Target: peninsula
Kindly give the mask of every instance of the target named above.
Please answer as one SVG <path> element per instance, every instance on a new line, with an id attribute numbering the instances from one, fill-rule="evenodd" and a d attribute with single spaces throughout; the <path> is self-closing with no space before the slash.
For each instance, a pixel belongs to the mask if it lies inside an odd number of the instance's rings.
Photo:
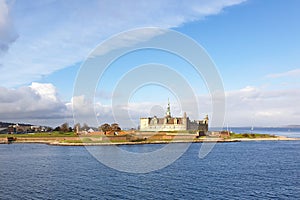
<path id="1" fill-rule="evenodd" d="M 145 132 L 130 130 L 132 131 L 119 131 L 116 136 L 116 133 L 107 132 L 106 134 L 103 132 L 97 132 L 89 133 L 82 135 L 78 135 L 73 132 L 56 132 L 58 131 L 50 132 L 39 133 L 29 134 L 0 134 L 0 144 L 15 143 L 40 143 L 52 145 L 74 146 L 97 145 L 117 145 L 140 144 L 151 144 L 178 143 L 187 142 L 191 143 L 208 142 L 232 142 L 255 141 L 281 141 L 300 140 L 300 138 L 290 138 L 282 136 L 277 136 L 265 134 L 251 134 L 247 133 L 243 134 L 228 133 L 230 136 L 225 136 L 223 131 L 223 134 L 218 136 L 200 136 L 194 133 L 180 132 Z"/>

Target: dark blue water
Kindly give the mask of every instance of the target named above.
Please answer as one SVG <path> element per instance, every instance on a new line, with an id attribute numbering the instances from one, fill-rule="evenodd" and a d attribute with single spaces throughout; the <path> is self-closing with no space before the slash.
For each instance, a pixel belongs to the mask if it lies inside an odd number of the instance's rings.
<path id="1" fill-rule="evenodd" d="M 198 159 L 198 152 L 201 144 L 192 144 L 187 152 L 179 159 L 169 166 L 161 170 L 145 174 L 131 174 L 117 171 L 104 166 L 95 159 L 82 147 L 51 146 L 39 144 L 22 144 L 0 145 L 0 199 L 259 199 L 296 199 L 300 197 L 300 141 L 269 141 L 263 142 L 218 143 L 209 155 L 203 159 Z M 122 146 L 125 149 L 137 151 L 157 147 L 157 145 L 148 145 L 132 146 Z M 110 148 L 101 146 L 100 148 Z"/>

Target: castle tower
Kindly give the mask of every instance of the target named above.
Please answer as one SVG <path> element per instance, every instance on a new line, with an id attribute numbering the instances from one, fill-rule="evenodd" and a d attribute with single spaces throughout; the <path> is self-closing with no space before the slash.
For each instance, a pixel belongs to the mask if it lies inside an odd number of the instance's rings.
<path id="1" fill-rule="evenodd" d="M 187 131 L 188 127 L 188 120 L 186 112 L 184 112 L 182 119 L 182 124 L 185 125 L 185 128 Z"/>
<path id="2" fill-rule="evenodd" d="M 187 118 L 187 115 L 185 111 L 183 117 L 183 118 Z"/>
<path id="3" fill-rule="evenodd" d="M 207 114 L 206 116 L 203 121 L 204 121 L 204 124 L 208 124 L 209 119 Z"/>
<path id="4" fill-rule="evenodd" d="M 168 98 L 168 100 L 168 105 L 166 113 L 166 117 L 169 118 L 171 118 L 170 103 Z"/>

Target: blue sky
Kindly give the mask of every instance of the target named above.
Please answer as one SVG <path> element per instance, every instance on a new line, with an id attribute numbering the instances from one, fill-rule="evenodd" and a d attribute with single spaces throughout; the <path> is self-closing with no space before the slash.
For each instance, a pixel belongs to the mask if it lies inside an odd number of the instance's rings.
<path id="1" fill-rule="evenodd" d="M 300 109 L 298 105 L 300 98 L 300 38 L 300 15 L 299 10 L 300 2 L 296 0 L 224 0 L 175 2 L 171 1 L 121 1 L 117 2 L 111 1 L 58 1 L 51 0 L 43 1 L 10 1 L 0 0 L 0 70 L 1 76 L 0 93 L 0 121 L 20 121 L 53 125 L 66 121 L 72 124 L 72 105 L 73 85 L 81 65 L 97 45 L 120 32 L 132 29 L 151 26 L 172 29 L 186 35 L 194 40 L 204 48 L 214 62 L 222 78 L 226 97 L 226 110 L 225 123 L 234 126 L 279 126 L 300 123 Z M 169 54 L 156 51 L 139 51 L 119 60 L 114 64 L 123 66 L 122 70 L 112 67 L 104 78 L 103 84 L 96 93 L 96 111 L 101 123 L 105 121 L 113 122 L 110 105 L 113 86 L 126 71 L 133 67 L 144 63 L 155 62 L 172 66 L 189 81 L 199 99 L 200 113 L 187 113 L 194 119 L 211 113 L 211 104 L 207 89 L 203 81 L 197 77 L 184 61 Z M 174 114 L 181 115 L 180 105 L 167 89 L 150 86 L 136 92 L 129 101 L 133 104 L 129 112 L 135 122 L 140 117 L 152 115 L 151 107 L 158 105 L 165 109 L 167 97 L 170 97 Z M 150 98 L 152 93 L 161 98 Z M 16 95 L 21 100 L 15 100 Z M 146 40 L 150 38 L 138 38 Z M 124 122 L 124 126 L 130 126 Z"/>

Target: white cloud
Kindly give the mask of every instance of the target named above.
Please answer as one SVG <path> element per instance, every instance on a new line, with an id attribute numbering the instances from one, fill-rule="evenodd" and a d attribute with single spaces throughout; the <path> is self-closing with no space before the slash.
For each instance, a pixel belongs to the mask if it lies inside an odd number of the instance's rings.
<path id="1" fill-rule="evenodd" d="M 8 7 L 5 1 L 6 0 L 0 0 L 0 30 L 2 30 L 2 29 L 5 25 L 7 20 L 8 14 Z"/>
<path id="2" fill-rule="evenodd" d="M 299 105 L 300 99 L 300 89 L 282 90 L 266 90 L 252 87 L 248 87 L 243 89 L 235 91 L 226 92 L 226 108 L 227 112 L 226 117 L 226 122 L 231 126 L 247 126 L 251 125 L 258 126 L 278 126 L 292 124 L 299 124 L 300 120 L 300 109 Z"/>
<path id="3" fill-rule="evenodd" d="M 234 126 L 279 126 L 293 124 L 299 124 L 300 120 L 300 108 L 298 105 L 300 101 L 300 89 L 282 90 L 266 90 L 261 88 L 250 86 L 248 86 L 239 90 L 229 91 L 225 92 L 226 96 L 226 108 L 225 125 Z M 117 105 L 115 109 L 117 115 L 113 116 L 112 108 L 108 105 L 106 112 L 101 111 L 102 105 L 95 108 L 99 110 L 98 115 L 101 123 L 104 120 L 108 120 L 108 122 L 114 122 L 114 116 L 123 127 L 137 127 L 140 117 L 146 117 L 155 115 L 151 109 L 158 105 L 160 108 L 155 110 L 157 111 L 157 115 L 164 113 L 166 108 L 166 102 L 146 102 L 140 103 L 132 102 L 127 105 Z M 182 112 L 186 111 L 188 115 L 192 119 L 198 119 L 204 117 L 207 113 L 211 118 L 212 114 L 212 103 L 209 95 L 203 95 L 198 97 L 199 106 L 198 109 L 200 113 L 197 113 L 194 104 L 187 103 L 188 106 L 183 106 L 188 110 L 183 111 L 181 107 L 174 102 L 171 102 L 172 114 L 175 116 L 181 116 Z M 189 102 L 182 98 L 180 101 L 183 103 Z"/>
<path id="4" fill-rule="evenodd" d="M 145 30 L 140 30 L 137 35 L 137 33 L 124 33 L 115 37 L 113 41 L 111 41 L 109 45 L 103 44 L 101 49 L 97 49 L 97 50 L 93 52 L 93 56 L 98 56 L 103 55 L 113 50 L 134 45 L 142 41 L 146 41 L 158 35 L 163 34 L 164 34 L 164 31 L 162 30 L 151 29 L 147 29 Z"/>
<path id="5" fill-rule="evenodd" d="M 49 84 L 33 82 L 30 87 L 34 92 L 42 98 L 55 102 L 57 102 L 58 101 L 56 89 L 53 84 L 47 83 Z"/>
<path id="6" fill-rule="evenodd" d="M 221 0 L 199 1 L 181 1 L 176 3 L 170 0 L 162 1 L 89 1 L 88 5 L 85 1 L 16 1 L 13 8 L 14 18 L 14 22 L 20 36 L 0 62 L 0 73 L 4 75 L 0 77 L 0 81 L 7 87 L 11 87 L 31 82 L 37 80 L 43 76 L 83 60 L 95 46 L 110 36 L 124 30 L 141 27 L 150 26 L 155 26 L 163 28 L 169 28 L 181 26 L 185 23 L 203 18 L 207 16 L 221 12 L 225 7 L 235 5 L 245 0 Z M 123 41 L 122 45 L 130 45 L 130 42 L 136 41 L 129 38 Z M 146 37 L 134 38 L 140 40 L 147 39 L 153 35 L 143 35 Z"/>
<path id="7" fill-rule="evenodd" d="M 109 105 L 104 105 L 99 102 L 94 103 L 83 96 L 74 97 L 70 102 L 65 103 L 60 100 L 55 88 L 52 84 L 33 83 L 28 87 L 20 87 L 16 89 L 8 89 L 0 86 L 0 121 L 8 121 L 35 122 L 39 124 L 55 126 L 67 121 L 71 124 L 73 123 L 72 110 L 73 104 L 76 113 L 75 118 L 82 123 L 87 122 L 88 124 L 96 126 L 106 122 L 110 123 L 117 122 L 123 127 L 137 127 L 140 117 L 145 117 L 152 116 L 156 114 L 159 116 L 164 114 L 166 107 L 166 102 L 142 102 L 144 103 L 131 102 L 127 105 L 115 105 L 114 109 Z M 300 120 L 300 109 L 299 105 L 300 99 L 300 90 L 277 90 L 269 91 L 259 88 L 249 86 L 239 90 L 226 92 L 226 123 L 230 126 L 278 126 L 292 124 L 299 124 Z M 211 100 L 209 95 L 204 95 L 199 97 L 199 106 L 200 118 L 208 113 L 211 118 Z M 191 106 L 184 106 L 189 110 L 183 110 L 193 119 L 198 119 L 199 115 L 192 104 L 187 104 Z M 174 116 L 182 116 L 182 108 L 174 102 L 171 102 L 171 111 Z M 182 102 L 186 102 L 183 98 Z M 98 122 L 95 120 L 97 116 Z"/>
<path id="8" fill-rule="evenodd" d="M 275 78 L 290 77 L 300 77 L 300 69 L 296 69 L 292 70 L 280 73 L 270 74 L 265 77 L 269 78 Z"/>
<path id="9" fill-rule="evenodd" d="M 65 104 L 58 98 L 55 87 L 51 84 L 32 83 L 32 85 L 27 87 L 20 87 L 16 89 L 8 89 L 0 86 L 0 112 L 1 120 L 7 121 L 14 120 L 12 121 L 20 120 L 22 121 L 28 119 L 47 119 L 71 117 L 71 110 L 68 110 Z"/>
<path id="10" fill-rule="evenodd" d="M 8 50 L 10 45 L 16 40 L 18 36 L 15 31 L 11 20 L 10 17 L 10 9 L 6 1 L 4 0 L 0 0 L 0 56 Z"/>

